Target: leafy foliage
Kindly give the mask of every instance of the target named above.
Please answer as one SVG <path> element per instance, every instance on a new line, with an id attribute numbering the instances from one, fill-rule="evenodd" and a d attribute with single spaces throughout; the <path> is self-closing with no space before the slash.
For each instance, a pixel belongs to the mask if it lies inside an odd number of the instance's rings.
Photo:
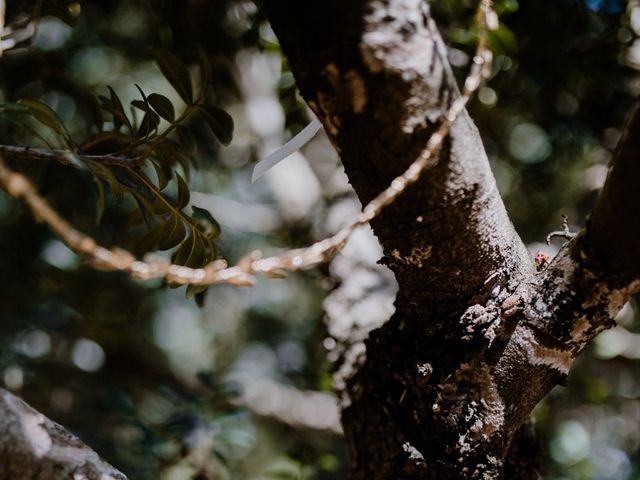
<path id="1" fill-rule="evenodd" d="M 166 96 L 155 92 L 148 95 L 136 84 L 141 99 L 132 100 L 129 115 L 114 88 L 108 87 L 108 96 L 98 95 L 99 107 L 94 113 L 89 135 L 78 144 L 74 142 L 64 124 L 49 106 L 37 100 L 21 99 L 15 104 L 6 104 L 0 107 L 6 112 L 29 115 L 33 120 L 49 129 L 66 149 L 55 151 L 59 157 L 91 172 L 97 187 L 96 223 L 100 222 L 104 211 L 106 198 L 103 183 L 108 185 L 112 194 L 121 202 L 126 193 L 134 199 L 140 215 L 130 215 L 129 225 L 133 227 L 144 221 L 148 231 L 135 243 L 136 254 L 144 254 L 154 250 L 175 250 L 171 258 L 174 263 L 198 268 L 217 258 L 217 250 L 214 241 L 220 234 L 220 227 L 211 214 L 204 209 L 192 206 L 192 215 L 185 210 L 191 200 L 187 180 L 191 167 L 198 167 L 195 157 L 184 152 L 193 152 L 192 134 L 185 122 L 193 115 L 199 115 L 223 145 L 229 145 L 235 124 L 229 114 L 219 107 L 209 104 L 211 80 L 211 67 L 206 56 L 200 52 L 198 57 L 200 76 L 198 94 L 194 97 L 191 74 L 179 58 L 164 48 L 155 47 L 150 49 L 160 70 L 187 105 L 176 117 L 177 109 Z M 161 130 L 161 120 L 167 123 Z"/>
<path id="2" fill-rule="evenodd" d="M 331 382 L 325 359 L 322 299 L 334 281 L 322 272 L 306 272 L 281 282 L 260 284 L 249 293 L 216 289 L 202 311 L 173 291 L 158 293 L 155 287 L 136 284 L 118 276 L 64 263 L 64 249 L 26 214 L 0 194 L 0 246 L 5 253 L 0 264 L 0 381 L 6 387 L 18 375 L 24 382 L 18 394 L 77 434 L 134 479 L 205 478 L 211 473 L 192 467 L 170 476 L 176 465 L 184 467 L 189 452 L 213 443 L 213 454 L 200 457 L 217 463 L 216 478 L 345 478 L 343 445 L 339 439 L 295 430 L 247 414 L 231 404 L 227 376 L 241 363 L 261 373 L 271 367 L 279 379 L 303 389 L 329 389 Z M 221 107 L 221 100 L 243 104 L 236 81 L 239 54 L 279 59 L 279 48 L 256 2 L 228 0 L 197 2 L 147 0 L 15 2 L 6 2 L 8 25 L 25 5 L 29 16 L 43 14 L 40 31 L 53 25 L 58 33 L 72 31 L 64 45 L 49 36 L 16 54 L 8 51 L 0 59 L 0 89 L 4 100 L 0 120 L 1 143 L 43 147 L 60 152 L 59 161 L 77 169 L 50 164 L 25 166 L 52 203 L 78 226 L 87 227 L 99 220 L 102 240 L 118 242 L 134 236 L 140 254 L 173 243 L 189 256 L 192 228 L 198 229 L 231 259 L 257 247 L 309 244 L 322 221 L 321 214 L 259 232 L 231 231 L 217 238 L 218 224 L 195 205 L 179 206 L 179 175 L 186 184 L 198 180 L 190 172 L 199 165 L 216 173 L 214 188 L 229 189 L 254 204 L 274 201 L 265 187 L 239 193 L 243 163 L 222 162 L 209 135 L 209 122 L 197 106 L 202 83 L 211 87 L 202 105 Z M 471 115 L 483 136 L 501 191 L 519 232 L 534 243 L 559 226 L 560 213 L 568 214 L 572 223 L 580 224 L 595 194 L 585 181 L 605 166 L 639 82 L 619 60 L 637 39 L 616 1 L 544 0 L 535 2 L 496 0 L 502 27 L 490 40 L 496 56 L 494 77 L 471 107 Z M 638 473 L 638 364 L 635 346 L 640 328 L 637 303 L 629 307 L 620 328 L 601 338 L 572 373 L 567 388 L 556 391 L 535 410 L 536 428 L 549 447 L 546 478 L 630 478 Z M 466 72 L 475 34 L 467 29 L 476 3 L 465 0 L 434 0 L 429 2 L 454 59 L 467 58 L 456 67 L 462 76 Z M 187 64 L 192 96 L 172 70 L 167 88 L 149 87 L 144 75 L 151 53 L 143 45 L 170 45 L 172 54 Z M 278 86 L 288 134 L 297 132 L 308 121 L 285 60 Z M 106 362 L 98 372 L 80 371 L 72 357 L 78 339 L 91 339 L 104 350 Z M 521 123 L 535 124 L 535 136 L 551 145 L 546 156 L 527 157 L 511 147 L 523 145 L 513 133 Z M 315 205 L 317 213 L 346 200 L 347 192 L 327 189 L 328 193 Z M 133 106 L 123 99 L 136 81 L 144 87 Z M 16 103 L 19 98 L 43 101 L 55 110 L 32 108 Z M 256 145 L 233 141 L 248 163 Z M 238 121 L 244 139 L 253 135 L 244 122 Z M 318 164 L 331 173 L 334 166 L 324 158 Z M 302 362 L 292 369 L 287 352 Z M 109 162 L 89 159 L 88 155 L 109 156 Z M 152 149 L 140 166 L 136 162 L 152 144 Z M 190 288 L 187 293 L 197 299 L 203 295 Z M 169 126 L 173 130 L 155 145 Z M 71 30 L 57 18 L 76 25 Z"/>

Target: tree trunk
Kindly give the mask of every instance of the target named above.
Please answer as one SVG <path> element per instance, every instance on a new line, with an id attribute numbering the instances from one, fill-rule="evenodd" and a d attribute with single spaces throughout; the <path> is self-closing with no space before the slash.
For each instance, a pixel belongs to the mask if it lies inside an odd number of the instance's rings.
<path id="1" fill-rule="evenodd" d="M 533 406 L 557 384 L 563 382 L 574 359 L 597 333 L 610 326 L 614 315 L 640 286 L 637 242 L 640 220 L 623 215 L 630 199 L 640 191 L 636 139 L 627 135 L 587 230 L 564 247 L 548 268 L 539 273 L 510 221 L 496 187 L 478 131 L 465 111 L 456 121 L 434 167 L 371 223 L 384 249 L 383 261 L 394 273 L 399 285 L 394 316 L 365 340 L 366 353 L 350 366 L 344 389 L 342 419 L 348 448 L 350 479 L 413 478 L 453 479 L 536 478 L 534 440 L 527 422 Z M 301 3 L 291 0 L 264 0 L 266 10 L 304 98 L 322 122 L 342 160 L 350 180 L 363 204 L 380 192 L 420 154 L 442 115 L 459 94 L 447 58 L 447 52 L 425 2 L 418 0 L 330 0 Z M 629 126 L 637 129 L 638 117 Z"/>
<path id="2" fill-rule="evenodd" d="M 7 391 L 0 388 L 0 480 L 54 480 L 63 479 L 86 480 L 126 480 L 126 476 L 105 462 L 91 449 L 59 425 L 47 418 Z"/>

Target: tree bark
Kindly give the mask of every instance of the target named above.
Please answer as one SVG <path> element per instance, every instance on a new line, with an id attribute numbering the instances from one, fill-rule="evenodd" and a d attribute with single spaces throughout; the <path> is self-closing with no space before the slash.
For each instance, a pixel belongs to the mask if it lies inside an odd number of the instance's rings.
<path id="1" fill-rule="evenodd" d="M 574 359 L 597 333 L 611 325 L 613 316 L 640 286 L 637 241 L 638 215 L 632 220 L 630 233 L 626 229 L 624 210 L 640 190 L 636 139 L 628 134 L 587 230 L 565 246 L 547 269 L 538 273 L 524 245 L 513 228 L 496 187 L 478 131 L 465 111 L 456 121 L 435 166 L 371 223 L 384 249 L 383 262 L 391 268 L 399 284 L 395 314 L 384 325 L 368 334 L 365 353 L 350 361 L 344 385 L 342 419 L 349 455 L 349 472 L 352 479 L 391 478 L 463 479 L 468 478 L 537 478 L 529 449 L 536 444 L 525 424 L 534 405 L 557 384 L 563 382 Z M 459 94 L 447 58 L 446 50 L 426 4 L 421 0 L 369 0 L 308 2 L 303 8 L 294 0 L 265 0 L 266 11 L 304 98 L 322 122 L 342 160 L 349 179 L 364 205 L 381 191 L 419 155 L 444 112 Z"/>
<path id="2" fill-rule="evenodd" d="M 0 389 L 0 480 L 54 480 L 63 479 L 86 480 L 126 480 L 127 477 L 104 461 L 78 438 L 68 432 L 62 427 L 36 411 L 17 397 L 5 390 Z"/>

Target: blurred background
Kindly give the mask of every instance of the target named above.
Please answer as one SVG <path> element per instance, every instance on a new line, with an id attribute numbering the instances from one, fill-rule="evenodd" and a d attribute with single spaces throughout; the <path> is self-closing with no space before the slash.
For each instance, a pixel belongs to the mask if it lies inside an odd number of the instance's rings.
<path id="1" fill-rule="evenodd" d="M 210 288 L 200 306 L 182 290 L 153 282 L 133 283 L 122 275 L 92 270 L 40 225 L 23 206 L 0 193 L 0 383 L 79 436 L 132 479 L 344 479 L 345 455 L 337 421 L 330 360 L 339 354 L 337 344 L 349 334 L 338 326 L 357 322 L 371 329 L 391 315 L 396 287 L 392 275 L 375 263 L 382 252 L 369 230 L 361 229 L 331 265 L 291 275 L 286 280 L 262 280 L 250 290 L 224 286 Z M 250 184 L 252 165 L 300 131 L 311 120 L 259 4 L 246 0 L 91 0 L 83 1 L 9 2 L 4 54 L 0 59 L 0 103 L 34 98 L 51 106 L 78 142 L 92 129 L 88 96 L 105 94 L 111 85 L 125 104 L 140 96 L 134 84 L 169 97 L 178 112 L 186 106 L 155 64 L 148 47 L 165 46 L 189 65 L 197 63 L 197 51 L 203 51 L 213 66 L 213 98 L 234 117 L 235 130 L 232 142 L 224 147 L 198 121 L 186 121 L 195 142 L 194 157 L 200 167 L 188 175 L 192 205 L 207 209 L 222 227 L 216 245 L 220 256 L 234 262 L 254 248 L 269 254 L 304 245 L 329 234 L 354 217 L 361 208 L 326 137 L 322 133 L 254 184 Z M 544 238 L 568 216 L 572 231 L 583 226 L 640 89 L 640 2 L 612 0 L 496 0 L 502 25 L 490 38 L 495 60 L 493 76 L 469 107 L 480 130 L 502 194 L 515 225 L 534 255 L 540 250 L 552 256 L 561 244 L 545 245 Z M 600 335 L 571 371 L 567 386 L 553 391 L 535 410 L 535 426 L 545 447 L 545 479 L 640 479 L 640 323 L 634 301 L 619 314 L 619 326 Z M 87 172 L 49 162 L 25 161 L 11 166 L 27 171 L 45 197 L 77 227 L 108 245 L 133 246 L 128 219 L 136 203 L 126 195 L 121 202 L 107 189 L 101 224 L 94 220 L 99 191 Z M 474 48 L 473 0 L 434 0 L 429 3 L 450 49 L 449 59 L 462 80 Z M 0 109 L 0 144 L 46 147 L 56 142 L 44 128 L 23 127 L 11 112 Z M 328 332 L 324 317 L 344 319 Z"/>

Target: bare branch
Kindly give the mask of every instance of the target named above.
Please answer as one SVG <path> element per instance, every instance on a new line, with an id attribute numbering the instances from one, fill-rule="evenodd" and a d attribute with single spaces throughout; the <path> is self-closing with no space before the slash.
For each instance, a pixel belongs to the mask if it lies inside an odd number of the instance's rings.
<path id="1" fill-rule="evenodd" d="M 593 211 L 587 229 L 588 242 L 593 253 L 603 265 L 608 265 L 608 269 L 629 279 L 640 277 L 640 249 L 637 242 L 640 237 L 640 218 L 637 207 L 640 197 L 640 111 L 637 107 L 632 114 L 617 150 L 607 179 Z"/>
<path id="2" fill-rule="evenodd" d="M 31 480 L 36 478 L 49 479 L 73 478 L 79 480 L 126 480 L 126 476 L 108 464 L 79 439 L 54 422 L 32 408 L 17 397 L 5 390 L 0 389 L 0 466 L 0 480 Z"/>
<path id="3" fill-rule="evenodd" d="M 97 155 L 90 155 L 74 153 L 67 150 L 51 150 L 36 148 L 5 145 L 0 145 L 0 154 L 7 158 L 18 160 L 55 161 L 67 166 L 76 166 L 79 161 L 93 161 L 107 165 L 127 167 L 139 166 L 143 163 L 139 157 L 128 157 L 124 155 L 113 154 Z"/>
<path id="4" fill-rule="evenodd" d="M 232 380 L 238 382 L 242 388 L 242 393 L 238 398 L 233 400 L 232 403 L 244 406 L 257 415 L 268 417 L 295 428 L 322 431 L 335 434 L 342 434 L 337 398 L 328 392 L 304 391 L 264 378 L 256 378 L 249 374 L 240 372 L 231 377 Z"/>

